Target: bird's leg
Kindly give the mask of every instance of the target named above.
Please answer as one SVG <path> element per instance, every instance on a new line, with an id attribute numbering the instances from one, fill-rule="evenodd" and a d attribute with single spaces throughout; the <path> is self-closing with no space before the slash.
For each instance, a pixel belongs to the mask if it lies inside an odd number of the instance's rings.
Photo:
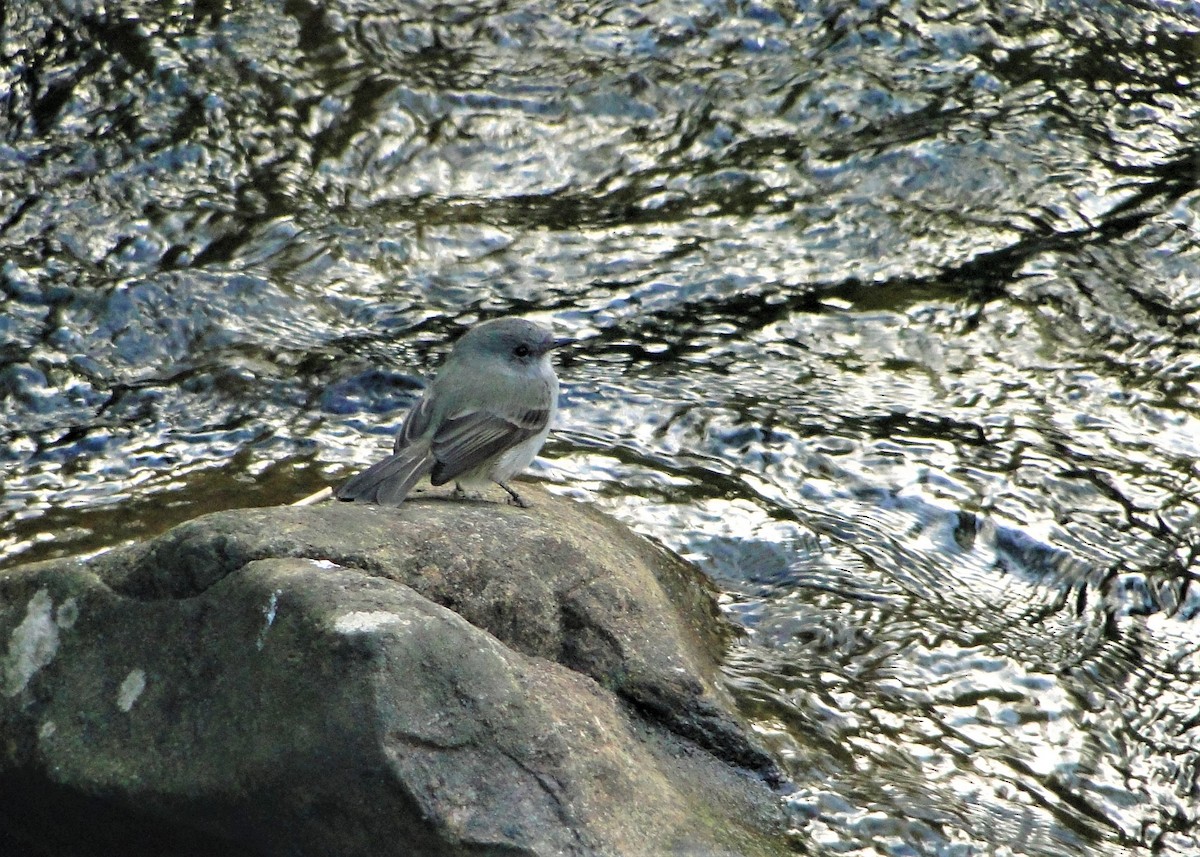
<path id="1" fill-rule="evenodd" d="M 530 508 L 530 504 L 526 501 L 512 488 L 507 484 L 498 480 L 495 482 L 509 494 L 509 502 L 521 508 Z"/>
<path id="2" fill-rule="evenodd" d="M 453 498 L 458 500 L 470 498 L 471 496 L 467 491 L 463 489 L 461 483 L 456 481 L 454 490 L 452 494 Z"/>

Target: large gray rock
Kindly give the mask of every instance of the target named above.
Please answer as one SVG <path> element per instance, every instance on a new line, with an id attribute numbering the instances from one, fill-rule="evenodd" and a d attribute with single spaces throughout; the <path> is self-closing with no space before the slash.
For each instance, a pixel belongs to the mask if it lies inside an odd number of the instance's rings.
<path id="1" fill-rule="evenodd" d="M 0 572 L 0 843 L 28 842 L 45 854 L 496 855 L 787 854 L 772 783 L 778 771 L 741 725 L 715 676 L 728 633 L 702 580 L 689 566 L 585 506 L 526 487 L 534 508 L 420 498 L 395 509 L 346 504 L 245 510 L 207 515 L 149 542 L 84 560 L 53 561 Z"/>

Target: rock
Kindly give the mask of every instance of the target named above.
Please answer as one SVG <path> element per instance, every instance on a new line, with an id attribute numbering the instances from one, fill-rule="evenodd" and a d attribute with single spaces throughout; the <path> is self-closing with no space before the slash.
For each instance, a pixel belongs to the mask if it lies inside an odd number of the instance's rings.
<path id="1" fill-rule="evenodd" d="M 788 853 L 772 784 L 779 772 L 740 722 L 718 680 L 718 661 L 730 635 L 702 578 L 689 566 L 589 507 L 525 486 L 534 508 L 422 498 L 391 508 L 346 504 L 242 510 L 206 515 L 150 541 L 97 556 L 35 564 L 0 573 L 0 842 L 33 842 L 38 854 L 473 855 L 771 855 Z"/>

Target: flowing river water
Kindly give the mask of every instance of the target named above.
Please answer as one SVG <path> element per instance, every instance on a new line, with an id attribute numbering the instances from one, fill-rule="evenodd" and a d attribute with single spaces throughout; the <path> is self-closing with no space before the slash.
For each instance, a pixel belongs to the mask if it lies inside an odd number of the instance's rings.
<path id="1" fill-rule="evenodd" d="M 784 800 L 797 853 L 827 855 L 1200 855 L 1200 7 L 1194 2 L 633 2 L 627 3 L 14 0 L 0 12 L 0 560 L 6 566 L 143 539 L 210 510 L 290 502 L 375 460 L 452 337 L 483 317 L 528 314 L 581 341 L 558 360 L 564 389 L 559 425 L 533 472 L 559 492 L 595 503 L 698 563 L 721 587 L 725 611 L 748 631 L 725 670 L 739 703 L 792 777 Z"/>

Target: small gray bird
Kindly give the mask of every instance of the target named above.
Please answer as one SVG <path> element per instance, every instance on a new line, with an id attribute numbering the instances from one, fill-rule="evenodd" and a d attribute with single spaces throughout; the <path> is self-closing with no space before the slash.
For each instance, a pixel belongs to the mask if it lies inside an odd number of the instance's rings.
<path id="1" fill-rule="evenodd" d="M 555 338 L 549 329 L 525 319 L 503 318 L 479 324 L 460 337 L 442 367 L 408 415 L 396 437 L 393 454 L 339 486 L 333 494 L 339 500 L 399 505 L 418 481 L 427 474 L 435 487 L 455 480 L 458 493 L 494 482 L 502 487 L 517 506 L 529 506 L 507 482 L 531 463 L 546 439 L 557 408 L 559 384 L 550 361 L 550 351 L 571 341 Z"/>

